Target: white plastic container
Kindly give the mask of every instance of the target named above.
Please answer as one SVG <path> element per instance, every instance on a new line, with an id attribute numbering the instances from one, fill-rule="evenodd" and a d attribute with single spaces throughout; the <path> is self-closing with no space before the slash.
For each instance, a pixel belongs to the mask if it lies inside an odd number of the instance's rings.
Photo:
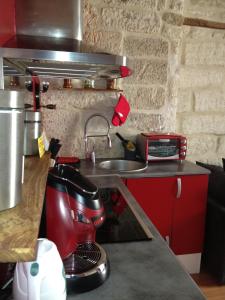
<path id="1" fill-rule="evenodd" d="M 30 262 L 21 262 L 17 263 L 14 274 L 13 287 L 13 300 L 66 300 L 66 285 L 64 269 L 62 261 L 56 246 L 53 242 L 46 239 L 38 239 L 37 246 L 37 260 Z"/>

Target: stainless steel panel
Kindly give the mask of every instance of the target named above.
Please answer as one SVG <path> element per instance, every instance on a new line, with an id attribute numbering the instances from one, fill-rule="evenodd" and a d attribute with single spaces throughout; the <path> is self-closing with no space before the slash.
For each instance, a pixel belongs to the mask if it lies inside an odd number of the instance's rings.
<path id="1" fill-rule="evenodd" d="M 28 122 L 37 122 L 41 121 L 41 112 L 37 111 L 30 111 L 26 110 L 25 113 L 24 120 Z"/>
<path id="2" fill-rule="evenodd" d="M 39 154 L 38 145 L 38 140 L 37 140 L 41 135 L 42 131 L 41 124 L 41 112 L 26 111 L 25 114 L 24 134 L 24 155 L 37 155 Z"/>
<path id="3" fill-rule="evenodd" d="M 84 53 L 74 52 L 60 51 L 42 50 L 28 49 L 12 48 L 8 48 L 2 47 L 0 50 L 0 57 L 8 58 L 10 61 L 17 60 L 18 64 L 20 61 L 29 63 L 30 61 L 32 64 L 32 60 L 39 60 L 36 62 L 41 64 L 54 62 L 60 64 L 58 65 L 63 65 L 65 62 L 64 68 L 67 63 L 72 63 L 81 65 L 89 64 L 95 66 L 101 65 L 99 67 L 106 65 L 111 66 L 115 65 L 120 66 L 127 66 L 127 58 L 123 56 L 111 55 L 106 54 L 90 53 Z"/>
<path id="4" fill-rule="evenodd" d="M 31 75 L 31 74 L 45 77 L 72 78 L 95 79 L 112 79 L 121 77 L 120 70 L 120 66 L 127 66 L 127 57 L 103 54 L 93 54 L 89 53 L 50 51 L 27 49 L 0 48 L 0 56 L 5 57 L 4 63 L 5 65 L 4 69 L 5 75 L 12 75 L 14 68 L 15 74 L 21 73 L 24 75 Z"/>
<path id="5" fill-rule="evenodd" d="M 19 108 L 23 109 L 24 107 L 24 94 L 23 92 L 13 91 L 0 91 L 0 109 L 2 108 L 15 109 Z"/>
<path id="6" fill-rule="evenodd" d="M 24 74 L 20 73 L 17 69 L 16 71 L 15 68 L 9 66 L 4 64 L 3 68 L 2 72 L 3 70 L 3 74 L 2 76 L 21 76 Z M 0 90 L 5 88 L 4 87 L 4 85 L 2 89 L 0 85 Z M 2 77 L 0 76 L 0 78 L 4 78 Z"/>
<path id="7" fill-rule="evenodd" d="M 17 34 L 25 35 L 38 36 L 44 36 L 57 38 L 70 38 L 79 40 L 82 40 L 82 0 L 50 0 L 46 1 L 40 0 L 34 0 L 30 1 L 26 0 L 16 0 L 16 22 Z"/>
<path id="8" fill-rule="evenodd" d="M 3 59 L 4 58 L 0 57 L 0 90 L 4 90 L 4 70 Z"/>
<path id="9" fill-rule="evenodd" d="M 23 138 L 24 118 L 23 109 L 5 109 L 0 109 L 0 210 L 3 210 L 14 207 L 15 205 L 21 201 L 22 195 L 22 190 L 21 192 L 22 185 L 21 181 L 22 179 L 23 157 Z"/>

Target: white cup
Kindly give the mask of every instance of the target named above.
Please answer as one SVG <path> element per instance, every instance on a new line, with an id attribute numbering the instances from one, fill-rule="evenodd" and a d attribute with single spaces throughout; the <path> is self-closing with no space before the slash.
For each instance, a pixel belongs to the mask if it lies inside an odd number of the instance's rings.
<path id="1" fill-rule="evenodd" d="M 66 285 L 64 267 L 56 246 L 52 241 L 45 239 L 38 239 L 37 244 L 37 257 L 35 261 L 29 262 L 21 262 L 17 263 L 14 274 L 13 287 L 13 296 L 15 300 L 66 300 Z"/>

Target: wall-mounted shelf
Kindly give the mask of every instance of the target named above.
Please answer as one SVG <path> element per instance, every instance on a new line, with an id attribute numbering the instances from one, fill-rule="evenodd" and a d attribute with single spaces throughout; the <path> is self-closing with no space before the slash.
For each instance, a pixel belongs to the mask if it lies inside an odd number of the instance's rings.
<path id="1" fill-rule="evenodd" d="M 41 216 L 45 192 L 46 183 L 50 160 L 50 154 L 46 153 L 43 158 L 35 157 L 25 158 L 25 178 L 22 191 L 23 195 L 23 199 L 16 207 L 0 212 L 0 262 L 6 262 L 29 261 L 34 260 L 36 255 L 35 251 L 36 243 L 38 235 Z"/>
<path id="2" fill-rule="evenodd" d="M 224 30 L 225 28 L 225 23 L 223 22 L 217 22 L 209 20 L 194 18 L 185 17 L 183 23 L 183 25 L 193 26 L 197 27 L 201 27 L 213 29 L 217 29 Z"/>

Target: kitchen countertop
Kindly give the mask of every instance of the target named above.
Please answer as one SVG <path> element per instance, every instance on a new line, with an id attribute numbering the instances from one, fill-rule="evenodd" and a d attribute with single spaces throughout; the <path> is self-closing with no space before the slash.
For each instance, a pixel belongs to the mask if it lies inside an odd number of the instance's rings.
<path id="1" fill-rule="evenodd" d="M 13 208 L 5 210 L 0 212 L 0 262 L 13 262 L 35 260 L 36 252 L 35 250 L 43 204 L 47 177 L 50 161 L 50 154 L 46 153 L 41 159 L 38 157 L 30 157 L 25 159 L 24 182 L 22 189 L 22 201 Z"/>
<path id="2" fill-rule="evenodd" d="M 68 296 L 67 300 L 87 300 L 91 299 L 100 300 L 134 300 L 138 299 L 143 300 L 155 299 L 172 300 L 203 300 L 205 298 L 198 287 L 186 271 L 181 266 L 175 256 L 157 230 L 140 207 L 133 196 L 128 190 L 119 176 L 93 176 L 93 173 L 90 179 L 99 187 L 118 188 L 127 201 L 130 207 L 139 219 L 144 223 L 145 229 L 150 230 L 154 238 L 150 241 L 144 241 L 123 243 L 107 244 L 103 245 L 109 257 L 111 271 L 108 279 L 101 286 L 94 290 L 82 294 L 72 295 Z"/>
<path id="3" fill-rule="evenodd" d="M 188 175 L 200 175 L 209 174 L 210 171 L 204 168 L 186 160 L 182 162 L 178 161 L 149 162 L 148 166 L 145 170 L 136 172 L 120 172 L 113 170 L 109 170 L 103 169 L 99 167 L 99 163 L 103 161 L 109 159 L 97 159 L 95 166 L 91 161 L 85 160 L 81 160 L 80 171 L 83 175 L 92 176 L 105 176 L 120 175 L 120 177 L 129 178 L 157 177 L 164 177 Z"/>

